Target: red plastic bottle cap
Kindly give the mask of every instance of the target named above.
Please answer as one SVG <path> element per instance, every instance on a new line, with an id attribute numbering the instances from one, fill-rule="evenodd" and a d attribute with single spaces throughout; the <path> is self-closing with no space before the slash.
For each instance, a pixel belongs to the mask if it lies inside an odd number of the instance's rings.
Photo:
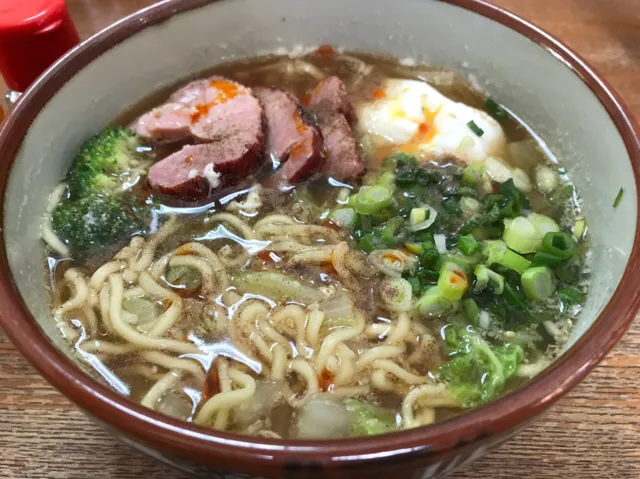
<path id="1" fill-rule="evenodd" d="M 80 39 L 63 0 L 0 0 L 0 71 L 8 87 L 13 90 L 22 92 L 44 71 L 62 55 L 79 43 Z"/>

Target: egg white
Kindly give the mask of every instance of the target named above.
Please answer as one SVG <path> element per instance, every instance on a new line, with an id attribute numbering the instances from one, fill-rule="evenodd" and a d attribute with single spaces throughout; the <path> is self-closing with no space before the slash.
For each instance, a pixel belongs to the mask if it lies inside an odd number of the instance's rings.
<path id="1" fill-rule="evenodd" d="M 381 144 L 396 145 L 397 150 L 423 158 L 436 160 L 446 155 L 452 155 L 466 164 L 484 162 L 489 157 L 503 157 L 507 140 L 500 124 L 486 113 L 459 102 L 451 100 L 426 83 L 417 80 L 387 79 L 381 85 L 379 89 L 375 91 L 370 100 L 363 102 L 356 106 L 358 117 L 358 129 L 360 134 L 372 134 Z M 472 120 L 484 133 L 479 137 L 468 125 Z"/>

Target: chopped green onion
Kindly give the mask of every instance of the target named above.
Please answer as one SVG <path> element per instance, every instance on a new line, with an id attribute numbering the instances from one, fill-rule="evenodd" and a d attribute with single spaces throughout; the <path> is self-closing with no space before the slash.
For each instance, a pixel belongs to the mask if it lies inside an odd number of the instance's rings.
<path id="1" fill-rule="evenodd" d="M 458 307 L 458 301 L 453 301 L 443 295 L 438 286 L 432 286 L 427 289 L 420 299 L 418 299 L 414 305 L 414 307 L 418 314 L 423 317 L 435 317 L 440 316 Z"/>
<path id="2" fill-rule="evenodd" d="M 524 272 L 521 277 L 521 281 L 523 290 L 528 299 L 534 301 L 541 301 L 546 299 L 554 293 L 555 289 L 555 283 L 551 269 L 542 265 L 541 267 L 533 267 Z"/>
<path id="3" fill-rule="evenodd" d="M 573 229 L 573 234 L 574 238 L 578 241 L 584 236 L 586 229 L 586 220 L 583 218 L 579 218 L 581 219 L 576 220 L 576 222 Z"/>
<path id="4" fill-rule="evenodd" d="M 463 182 L 470 186 L 474 186 L 481 182 L 485 173 L 485 168 L 483 164 L 479 163 L 475 163 L 464 168 L 463 177 Z"/>
<path id="5" fill-rule="evenodd" d="M 619 205 L 623 197 L 624 193 L 624 188 L 620 188 L 620 189 L 614 201 L 613 206 L 615 209 Z"/>
<path id="6" fill-rule="evenodd" d="M 504 219 L 505 229 L 503 235 L 503 239 L 508 247 L 521 254 L 526 254 L 536 252 L 541 246 L 543 236 L 527 218 L 521 217 L 516 217 L 515 219 Z"/>
<path id="7" fill-rule="evenodd" d="M 440 182 L 441 177 L 437 173 L 431 172 L 425 169 L 421 168 L 416 171 L 416 183 L 419 185 L 424 186 Z"/>
<path id="8" fill-rule="evenodd" d="M 427 212 L 425 209 L 421 208 L 413 208 L 410 213 L 410 217 L 409 218 L 410 222 L 412 225 L 416 225 L 425 221 L 427 217 Z"/>
<path id="9" fill-rule="evenodd" d="M 333 211 L 329 216 L 330 221 L 339 226 L 345 228 L 349 228 L 354 224 L 356 212 L 353 208 L 340 208 Z"/>
<path id="10" fill-rule="evenodd" d="M 482 261 L 481 255 L 476 255 L 468 256 L 459 254 L 455 254 L 447 253 L 439 257 L 438 264 L 440 268 L 447 263 L 454 263 L 460 267 L 468 274 L 472 271 L 475 266 Z"/>
<path id="11" fill-rule="evenodd" d="M 525 299 L 521 292 L 519 291 L 508 282 L 505 282 L 505 288 L 503 293 L 503 297 L 510 306 L 522 312 L 528 313 L 529 311 L 528 305 L 526 304 Z"/>
<path id="12" fill-rule="evenodd" d="M 562 261 L 562 259 L 554 255 L 541 251 L 536 253 L 532 261 L 532 266 L 554 266 L 560 264 Z"/>
<path id="13" fill-rule="evenodd" d="M 384 161 L 386 162 L 391 161 L 395 161 L 396 168 L 402 168 L 406 166 L 416 166 L 417 163 L 416 158 L 407 154 L 398 152 L 391 155 Z"/>
<path id="14" fill-rule="evenodd" d="M 408 228 L 409 231 L 414 232 L 423 230 L 429 228 L 435 221 L 437 217 L 437 212 L 434 208 L 430 206 L 425 204 L 420 208 L 413 208 L 410 213 L 409 218 L 411 224 Z M 414 221 L 418 221 L 415 224 Z"/>
<path id="15" fill-rule="evenodd" d="M 571 303 L 578 303 L 582 302 L 583 298 L 583 294 L 575 288 L 569 288 L 563 288 L 557 292 L 558 296 L 564 301 Z"/>
<path id="16" fill-rule="evenodd" d="M 494 204 L 491 208 L 487 208 L 486 212 L 475 217 L 469 220 L 460 228 L 459 233 L 462 234 L 468 234 L 481 227 L 489 226 L 498 221 L 503 217 L 501 209 L 499 206 Z"/>
<path id="17" fill-rule="evenodd" d="M 462 186 L 457 188 L 450 195 L 455 196 L 468 197 L 472 197 L 476 195 L 476 190 L 474 189 L 475 188 Z"/>
<path id="18" fill-rule="evenodd" d="M 508 118 L 508 113 L 496 102 L 492 98 L 488 97 L 485 101 L 485 107 L 493 118 L 499 121 L 502 121 Z"/>
<path id="19" fill-rule="evenodd" d="M 360 238 L 359 245 L 362 250 L 366 252 L 371 252 L 377 249 L 386 248 L 386 244 L 379 238 L 373 233 L 369 233 Z"/>
<path id="20" fill-rule="evenodd" d="M 460 201 L 460 206 L 462 210 L 465 219 L 469 219 L 475 215 L 479 211 L 480 203 L 475 198 L 469 197 L 462 197 Z"/>
<path id="21" fill-rule="evenodd" d="M 505 242 L 497 240 L 483 241 L 483 254 L 487 259 L 487 265 L 490 266 L 495 263 L 499 264 L 505 267 L 513 270 L 521 274 L 531 266 L 531 262 L 508 248 Z"/>
<path id="22" fill-rule="evenodd" d="M 454 263 L 445 263 L 441 269 L 437 284 L 443 296 L 451 300 L 460 300 L 468 288 L 469 285 L 467 277 L 464 271 L 459 266 Z"/>
<path id="23" fill-rule="evenodd" d="M 560 228 L 558 224 L 551 218 L 545 215 L 534 213 L 532 213 L 527 216 L 527 218 L 533 225 L 542 237 L 546 234 L 550 232 L 559 232 Z"/>
<path id="24" fill-rule="evenodd" d="M 392 199 L 392 191 L 385 187 L 378 185 L 362 187 L 356 196 L 355 204 L 355 208 L 358 213 L 368 215 L 378 212 L 390 204 Z"/>
<path id="25" fill-rule="evenodd" d="M 380 235 L 382 240 L 387 247 L 395 247 L 398 242 L 396 238 L 396 228 L 387 224 L 382 230 Z"/>
<path id="26" fill-rule="evenodd" d="M 575 239 L 567 233 L 561 232 L 550 232 L 545 235 L 542 242 L 542 250 L 547 253 L 558 257 L 564 260 L 569 258 L 574 255 L 576 244 Z"/>
<path id="27" fill-rule="evenodd" d="M 422 244 L 418 243 L 405 243 L 405 248 L 412 253 L 419 255 L 423 253 L 424 252 L 424 248 Z"/>
<path id="28" fill-rule="evenodd" d="M 477 265 L 474 271 L 474 275 L 476 276 L 476 283 L 473 292 L 477 294 L 482 292 L 489 284 L 494 294 L 499 295 L 503 294 L 505 281 L 503 276 L 497 273 L 483 265 Z"/>
<path id="29" fill-rule="evenodd" d="M 419 277 L 412 276 L 405 279 L 408 281 L 412 288 L 413 293 L 420 293 L 422 290 L 422 283 Z"/>
<path id="30" fill-rule="evenodd" d="M 476 302 L 473 298 L 467 298 L 462 301 L 462 308 L 468 320 L 472 325 L 477 326 L 479 322 L 480 310 Z"/>
<path id="31" fill-rule="evenodd" d="M 468 256 L 472 255 L 477 252 L 480 248 L 480 244 L 473 235 L 467 235 L 461 236 L 458 240 L 458 244 L 460 249 L 464 254 Z"/>
<path id="32" fill-rule="evenodd" d="M 414 185 L 416 181 L 416 169 L 406 169 L 398 171 L 395 181 L 395 185 L 402 187 L 406 187 Z"/>
<path id="33" fill-rule="evenodd" d="M 503 258 L 499 263 L 500 264 L 519 273 L 521 273 L 527 269 L 531 266 L 531 262 L 525 258 L 510 250 L 507 250 Z"/>
<path id="34" fill-rule="evenodd" d="M 482 137 L 484 134 L 484 130 L 483 130 L 475 123 L 476 122 L 472 120 L 467 123 L 467 125 L 478 137 Z"/>
<path id="35" fill-rule="evenodd" d="M 384 172 L 378 179 L 376 183 L 378 185 L 384 187 L 388 189 L 393 190 L 395 186 L 396 177 L 394 173 L 390 172 Z"/>
<path id="36" fill-rule="evenodd" d="M 421 245 L 423 250 L 420 254 L 420 261 L 423 267 L 431 267 L 435 265 L 439 260 L 440 256 L 436 249 L 435 244 L 431 242 L 423 242 Z"/>

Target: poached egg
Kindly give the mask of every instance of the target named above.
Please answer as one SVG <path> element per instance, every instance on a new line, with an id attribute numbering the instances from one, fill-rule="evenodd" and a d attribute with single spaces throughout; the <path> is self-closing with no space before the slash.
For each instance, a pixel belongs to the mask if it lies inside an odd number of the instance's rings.
<path id="1" fill-rule="evenodd" d="M 507 140 L 500 124 L 487 113 L 450 99 L 426 83 L 418 80 L 394 79 L 386 79 L 372 95 L 370 100 L 361 103 L 356 107 L 358 118 L 358 130 L 361 135 L 369 134 L 373 136 L 377 146 L 391 145 L 395 151 L 406 153 L 428 160 L 436 160 L 445 155 L 453 155 L 467 165 L 480 162 L 484 163 L 488 157 L 503 157 Z"/>

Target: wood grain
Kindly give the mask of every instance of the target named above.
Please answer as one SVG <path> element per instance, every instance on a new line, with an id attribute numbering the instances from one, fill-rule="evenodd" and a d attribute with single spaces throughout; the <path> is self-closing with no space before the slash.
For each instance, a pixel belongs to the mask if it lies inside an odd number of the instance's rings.
<path id="1" fill-rule="evenodd" d="M 636 323 L 615 350 L 584 382 L 543 417 L 510 442 L 469 468 L 450 477 L 456 478 L 507 478 L 522 477 L 545 478 L 640 478 L 640 323 Z M 0 478 L 117 478 L 128 479 L 183 478 L 185 477 L 121 444 L 92 423 L 68 401 L 42 379 L 14 349 L 0 330 Z M 640 115 L 640 0 L 493 0 L 498 4 L 541 26 L 573 48 L 598 70 L 620 94 L 636 116 Z M 126 15 L 150 4 L 152 0 L 67 0 L 69 8 L 83 38 Z"/>

